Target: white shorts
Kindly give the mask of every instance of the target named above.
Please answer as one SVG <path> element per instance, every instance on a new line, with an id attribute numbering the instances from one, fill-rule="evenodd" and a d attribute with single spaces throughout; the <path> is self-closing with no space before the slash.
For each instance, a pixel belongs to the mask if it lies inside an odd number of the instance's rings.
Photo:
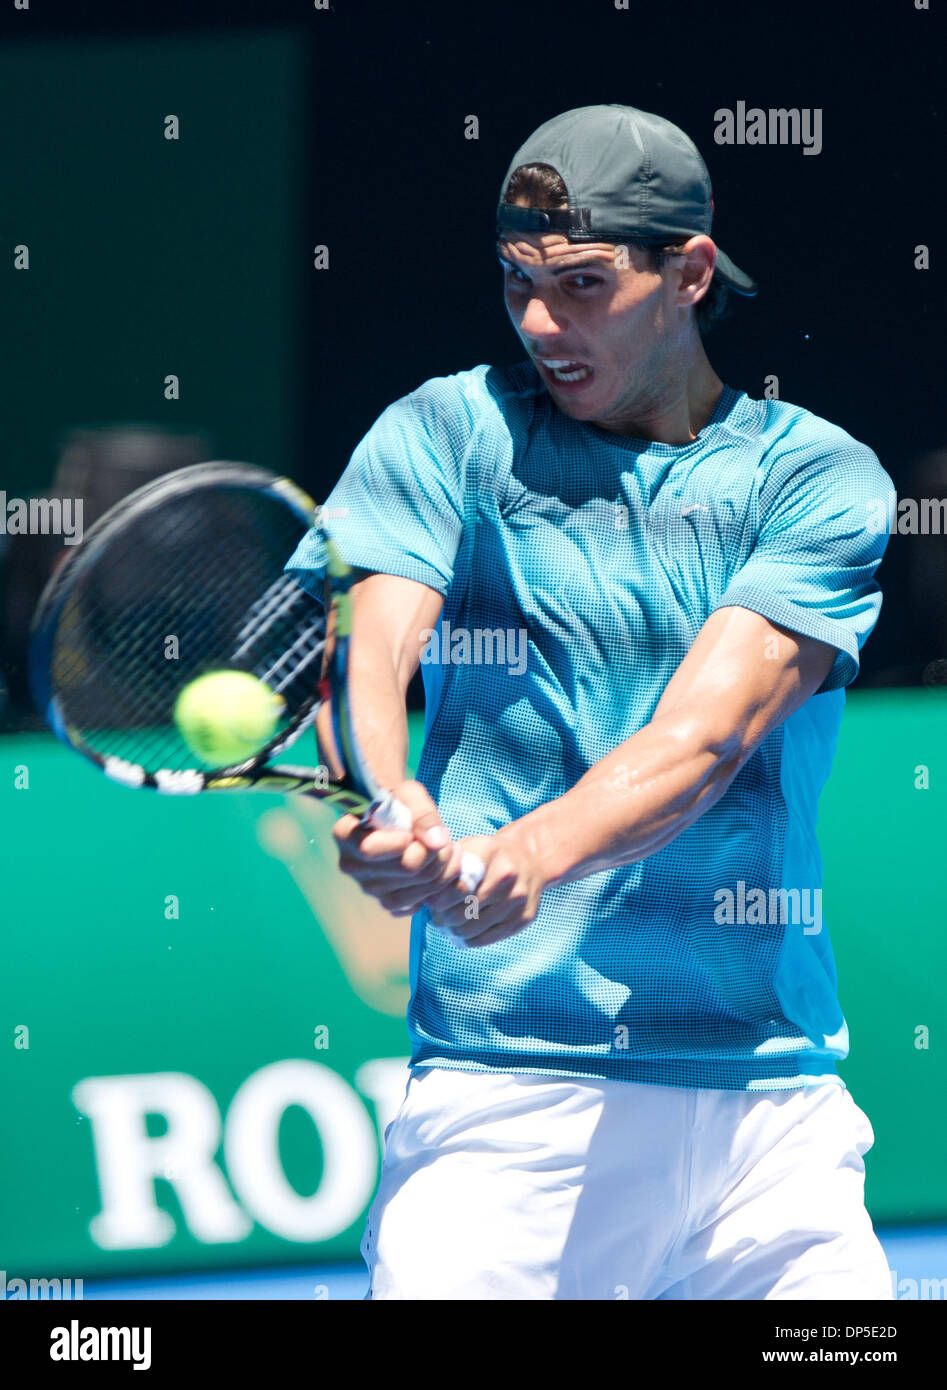
<path id="1" fill-rule="evenodd" d="M 875 1140 L 868 1120 L 841 1085 L 827 1084 L 781 1092 L 736 1092 L 569 1078 L 467 1072 L 430 1068 L 413 1072 L 400 1111 L 388 1129 L 381 1177 L 362 1244 L 374 1299 L 632 1300 L 892 1299 L 892 1278 L 864 1204 L 864 1155 Z"/>

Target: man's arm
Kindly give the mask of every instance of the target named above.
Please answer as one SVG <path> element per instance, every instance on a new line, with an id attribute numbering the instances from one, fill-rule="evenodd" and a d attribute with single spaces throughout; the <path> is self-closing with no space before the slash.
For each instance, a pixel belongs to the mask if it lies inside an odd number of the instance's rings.
<path id="1" fill-rule="evenodd" d="M 408 745 L 406 702 L 407 689 L 419 665 L 421 646 L 417 635 L 426 627 L 435 627 L 444 602 L 440 594 L 422 583 L 387 574 L 367 572 L 351 586 L 352 628 L 348 658 L 348 692 L 359 745 L 380 784 L 389 789 L 405 780 Z M 316 723 L 320 751 L 336 775 L 341 775 L 341 764 L 332 738 L 330 709 L 327 704 L 320 709 Z"/>
<path id="2" fill-rule="evenodd" d="M 650 722 L 595 765 L 567 793 L 504 827 L 492 837 L 476 837 L 463 843 L 486 859 L 487 872 L 478 894 L 478 920 L 467 921 L 457 892 L 446 888 L 428 901 L 435 924 L 449 927 L 472 945 L 485 945 L 510 935 L 533 920 L 543 888 L 640 860 L 664 847 L 721 798 L 741 767 L 768 734 L 804 703 L 822 685 L 837 652 L 834 647 L 780 627 L 746 608 L 728 607 L 712 613 L 665 689 Z"/>
<path id="3" fill-rule="evenodd" d="M 664 691 L 649 724 L 592 767 L 567 794 L 514 823 L 520 836 L 529 836 L 542 859 L 550 884 L 567 882 L 601 870 L 636 862 L 664 847 L 721 798 L 739 770 L 764 739 L 820 687 L 832 664 L 836 650 L 824 643 L 791 632 L 744 608 L 725 608 L 712 614 Z"/>
<path id="4" fill-rule="evenodd" d="M 340 846 L 340 866 L 378 899 L 409 884 L 412 894 L 420 899 L 433 882 L 451 882 L 460 870 L 460 851 L 454 846 L 429 793 L 417 781 L 405 780 L 408 745 L 406 693 L 419 664 L 422 645 L 418 634 L 436 626 L 444 602 L 438 591 L 416 581 L 381 573 L 367 573 L 351 587 L 352 627 L 348 658 L 348 693 L 354 728 L 360 746 L 380 785 L 392 791 L 413 814 L 413 831 L 366 830 L 354 815 L 343 816 L 332 832 Z M 321 756 L 338 772 L 329 708 L 323 707 L 316 720 Z"/>

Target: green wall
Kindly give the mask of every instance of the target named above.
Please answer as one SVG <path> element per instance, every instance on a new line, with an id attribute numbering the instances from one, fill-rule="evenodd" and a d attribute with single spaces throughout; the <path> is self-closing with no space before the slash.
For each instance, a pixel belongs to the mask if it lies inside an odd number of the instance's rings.
<path id="1" fill-rule="evenodd" d="M 289 32 L 243 30 L 234 33 L 11 43 L 0 54 L 0 182 L 4 207 L 2 227 L 6 409 L 0 486 L 13 496 L 41 490 L 51 479 L 61 432 L 75 425 L 138 421 L 209 431 L 221 455 L 298 473 L 294 452 L 300 398 L 302 299 L 311 261 L 298 203 L 304 182 L 304 50 Z M 181 377 L 180 401 L 164 400 L 164 377 L 171 372 Z M 30 270 L 13 270 L 13 250 L 28 245 Z M 180 139 L 165 139 L 165 116 L 179 117 Z"/>
<path id="2" fill-rule="evenodd" d="M 380 1133 L 398 1105 L 404 1080 L 407 925 L 388 918 L 333 868 L 332 813 L 303 799 L 258 794 L 164 798 L 117 788 L 45 735 L 0 738 L 0 814 L 4 828 L 3 957 L 0 967 L 0 1153 L 0 1267 L 24 1277 L 192 1268 L 354 1255 L 380 1158 Z M 870 1209 L 878 1222 L 947 1217 L 947 1131 L 941 1099 L 947 1091 L 945 804 L 947 700 L 936 690 L 850 696 L 835 769 L 823 799 L 821 836 L 826 867 L 824 913 L 834 943 L 853 1047 L 843 1075 L 876 1129 L 876 1145 L 868 1160 Z M 167 1126 L 203 1156 L 191 1173 L 161 1169 L 127 1197 L 109 1249 L 96 1223 L 107 1185 L 112 1194 L 135 1168 L 134 1145 L 163 1132 L 158 1114 L 171 1099 L 180 1108 Z M 134 1233 L 157 1213 L 166 1212 L 164 1232 Z M 128 1131 L 129 1115 L 151 1108 L 146 1130 Z M 914 788 L 920 765 L 929 769 L 929 790 Z M 916 1047 L 917 1029 L 929 1029 L 929 1048 Z M 218 1232 L 196 1229 L 201 1219 L 222 1222 Z M 419 749 L 420 721 L 413 720 L 413 757 Z"/>
<path id="3" fill-rule="evenodd" d="M 840 999 L 852 1034 L 850 1058 L 839 1068 L 853 1094 L 873 1123 L 877 1141 L 867 1161 L 869 1206 L 877 1219 L 910 1221 L 947 1216 L 947 1126 L 943 1102 L 947 1092 L 947 816 L 947 693 L 937 687 L 850 694 L 833 771 L 822 798 L 819 831 L 824 861 L 824 911 L 838 963 Z"/>

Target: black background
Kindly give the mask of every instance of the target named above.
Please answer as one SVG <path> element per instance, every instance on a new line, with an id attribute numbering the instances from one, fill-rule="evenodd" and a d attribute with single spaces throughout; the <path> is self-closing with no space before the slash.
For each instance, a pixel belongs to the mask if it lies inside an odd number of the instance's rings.
<path id="1" fill-rule="evenodd" d="M 293 472 L 320 498 L 339 475 L 353 446 L 386 404 L 429 377 L 521 356 L 502 308 L 491 220 L 501 178 L 516 146 L 540 122 L 569 107 L 600 102 L 629 103 L 670 117 L 693 137 L 710 168 L 716 203 L 715 238 L 761 285 L 758 300 L 739 302 L 731 319 L 707 339 L 710 360 L 725 381 L 758 397 L 768 376 L 778 377 L 779 395 L 835 422 L 872 447 L 901 490 L 910 486 L 910 467 L 919 456 L 943 447 L 943 298 L 939 242 L 944 222 L 943 17 L 908 0 L 781 4 L 638 4 L 619 11 L 612 0 L 498 2 L 339 0 L 324 12 L 304 0 L 214 3 L 39 3 L 26 12 L 3 8 L 0 32 L 6 45 L 65 35 L 228 33 L 245 26 L 290 28 L 303 48 L 308 72 L 298 254 L 309 259 L 316 242 L 330 246 L 333 273 L 307 277 L 292 454 Z M 863 682 L 916 681 L 924 665 L 947 654 L 947 635 L 908 584 L 912 538 L 894 537 L 881 573 L 886 606 L 865 654 Z M 713 143 L 715 110 L 747 106 L 822 109 L 823 150 L 807 157 L 799 146 L 724 147 Z M 930 245 L 932 270 L 913 268 L 918 244 Z M 479 140 L 464 139 L 465 118 L 479 120 Z"/>

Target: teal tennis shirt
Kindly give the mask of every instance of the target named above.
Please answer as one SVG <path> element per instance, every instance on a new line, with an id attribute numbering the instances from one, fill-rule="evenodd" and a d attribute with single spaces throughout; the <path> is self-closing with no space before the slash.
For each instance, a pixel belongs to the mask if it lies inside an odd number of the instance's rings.
<path id="1" fill-rule="evenodd" d="M 419 581 L 444 596 L 442 615 L 422 655 L 427 731 L 418 773 L 455 837 L 491 832 L 569 790 L 589 768 L 650 721 L 664 688 L 712 612 L 738 605 L 837 649 L 824 685 L 748 759 L 723 797 L 669 845 L 640 862 L 546 890 L 534 923 L 501 943 L 477 950 L 459 948 L 418 913 L 412 922 L 410 1029 L 413 1064 L 470 1070 L 597 1077 L 676 1086 L 759 1091 L 840 1082 L 835 1067 L 849 1047 L 828 931 L 821 912 L 821 862 L 815 831 L 818 797 L 831 765 L 845 697 L 882 601 L 874 576 L 888 536 L 870 522 L 893 486 L 872 451 L 837 427 L 797 406 L 725 388 L 711 417 L 692 443 L 673 445 L 620 436 L 565 416 L 553 403 L 530 362 L 431 379 L 386 409 L 358 446 L 326 505 L 326 525 L 350 564 Z M 323 558 L 314 531 L 305 537 L 286 567 L 314 593 Z"/>

